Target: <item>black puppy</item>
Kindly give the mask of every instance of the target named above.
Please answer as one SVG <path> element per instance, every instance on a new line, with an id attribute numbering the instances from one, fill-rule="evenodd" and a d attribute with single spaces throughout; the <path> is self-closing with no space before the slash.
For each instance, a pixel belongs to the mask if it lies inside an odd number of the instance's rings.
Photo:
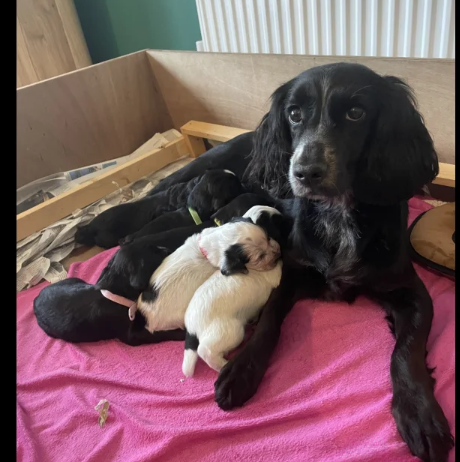
<path id="1" fill-rule="evenodd" d="M 253 205 L 273 205 L 273 201 L 259 195 L 251 193 L 244 193 L 234 199 L 211 216 L 210 213 L 199 207 L 196 210 L 202 220 L 211 220 L 218 225 L 225 224 L 233 218 L 243 216 Z M 188 209 L 184 207 L 174 212 L 166 213 L 147 224 L 139 231 L 120 240 L 120 244 L 124 245 L 143 236 L 156 234 L 161 232 L 186 226 L 193 226 L 194 220 Z"/>
<path id="2" fill-rule="evenodd" d="M 78 278 L 70 278 L 48 286 L 43 289 L 34 301 L 34 311 L 39 325 L 50 337 L 62 339 L 71 343 L 100 341 L 116 338 L 132 346 L 169 340 L 182 340 L 186 337 L 184 331 L 180 330 L 150 333 L 145 328 L 145 318 L 138 310 L 132 322 L 128 315 L 128 307 L 105 297 L 100 290 L 105 290 L 134 302 L 146 287 L 152 274 L 169 253 L 162 245 L 167 245 L 173 250 L 180 246 L 190 236 L 213 224 L 208 222 L 198 226 L 187 227 L 154 236 L 147 236 L 123 247 L 114 254 L 95 285 L 89 284 Z"/>
<path id="3" fill-rule="evenodd" d="M 166 191 L 126 204 L 120 204 L 105 211 L 93 219 L 89 224 L 78 228 L 75 237 L 76 242 L 90 246 L 95 245 L 105 248 L 117 246 L 120 240 L 130 234 L 138 231 L 145 225 L 164 213 L 174 211 L 186 205 L 194 210 L 206 220 L 213 213 L 244 191 L 240 181 L 231 171 L 218 169 L 220 170 L 210 170 L 186 183 L 181 183 L 173 186 Z"/>

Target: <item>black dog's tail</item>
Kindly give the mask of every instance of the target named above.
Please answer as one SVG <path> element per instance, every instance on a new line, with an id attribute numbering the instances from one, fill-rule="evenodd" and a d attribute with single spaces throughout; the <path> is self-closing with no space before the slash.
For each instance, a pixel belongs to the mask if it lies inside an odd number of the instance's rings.
<path id="1" fill-rule="evenodd" d="M 183 374 L 187 377 L 191 377 L 193 376 L 198 357 L 197 350 L 199 345 L 199 341 L 196 335 L 189 333 L 186 329 L 185 336 L 184 356 L 182 368 Z"/>
<path id="2" fill-rule="evenodd" d="M 90 223 L 89 225 L 85 225 L 77 228 L 75 235 L 75 241 L 78 243 L 83 244 L 88 246 L 92 246 L 95 245 L 95 235 L 96 233 Z"/>

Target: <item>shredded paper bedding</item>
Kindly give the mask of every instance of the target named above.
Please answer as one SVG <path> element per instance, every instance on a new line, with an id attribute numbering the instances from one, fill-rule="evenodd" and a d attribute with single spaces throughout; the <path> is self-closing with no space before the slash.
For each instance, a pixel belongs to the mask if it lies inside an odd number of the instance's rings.
<path id="1" fill-rule="evenodd" d="M 193 159 L 184 157 L 156 172 L 118 190 L 84 208 L 75 210 L 72 214 L 40 231 L 33 234 L 17 243 L 17 292 L 35 285 L 44 279 L 51 283 L 67 278 L 67 272 L 62 263 L 79 245 L 75 242 L 74 237 L 77 227 L 88 223 L 96 216 L 102 212 L 118 204 L 132 202 L 145 196 L 162 179 L 181 168 Z M 177 130 L 170 130 L 162 134 L 156 134 L 131 155 L 125 157 L 114 165 L 119 165 L 135 156 L 143 154 L 148 150 L 163 146 L 181 135 Z M 102 172 L 99 171 L 77 179 L 76 182 L 80 183 Z M 75 186 L 73 184 L 64 189 L 60 189 L 59 194 Z"/>

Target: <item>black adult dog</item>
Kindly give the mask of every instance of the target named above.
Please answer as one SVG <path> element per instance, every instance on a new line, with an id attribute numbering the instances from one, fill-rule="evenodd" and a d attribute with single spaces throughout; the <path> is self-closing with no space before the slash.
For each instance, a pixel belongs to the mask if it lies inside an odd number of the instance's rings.
<path id="1" fill-rule="evenodd" d="M 125 204 L 120 204 L 105 211 L 93 219 L 89 224 L 78 228 L 75 237 L 76 242 L 90 246 L 95 245 L 105 248 L 110 248 L 118 245 L 119 241 L 128 235 L 137 232 L 144 226 L 156 218 L 165 213 L 174 211 L 185 206 L 195 209 L 203 221 L 208 220 L 210 216 L 237 196 L 245 192 L 238 177 L 229 170 L 211 169 L 202 173 L 155 195 L 155 197 L 149 196 L 136 201 Z M 177 217 L 180 223 L 183 213 Z"/>
<path id="2" fill-rule="evenodd" d="M 146 320 L 138 309 L 132 322 L 128 315 L 128 307 L 105 297 L 101 291 L 105 290 L 134 302 L 148 286 L 151 276 L 169 252 L 164 246 L 176 249 L 192 234 L 201 232 L 205 228 L 213 226 L 213 222 L 206 222 L 201 225 L 183 228 L 141 238 L 130 244 L 122 247 L 116 252 L 102 272 L 96 284 L 89 284 L 78 278 L 69 278 L 45 287 L 34 300 L 34 311 L 39 325 L 49 336 L 74 343 L 118 339 L 125 343 L 133 346 L 170 340 L 185 340 L 185 330 L 178 330 L 150 333 L 145 328 Z"/>
<path id="3" fill-rule="evenodd" d="M 230 168 L 238 175 L 244 174 L 245 184 L 268 192 L 280 200 L 281 211 L 293 219 L 281 285 L 270 297 L 254 334 L 245 346 L 222 370 L 215 384 L 215 400 L 221 408 L 227 410 L 243 404 L 255 394 L 279 338 L 282 321 L 299 297 L 309 297 L 353 301 L 357 294 L 364 294 L 380 303 L 386 312 L 396 339 L 396 344 L 391 360 L 391 375 L 393 386 L 392 411 L 399 431 L 413 454 L 425 461 L 446 462 L 453 442 L 448 423 L 433 393 L 433 380 L 425 362 L 427 338 L 431 327 L 433 308 L 430 296 L 414 270 L 406 249 L 407 201 L 438 174 L 438 162 L 431 138 L 418 111 L 410 88 L 398 78 L 390 76 L 382 77 L 361 64 L 336 63 L 310 69 L 278 88 L 274 93 L 270 110 L 263 118 L 255 132 L 244 134 L 209 151 L 160 183 L 151 193 L 155 193 L 200 174 L 207 168 Z"/>

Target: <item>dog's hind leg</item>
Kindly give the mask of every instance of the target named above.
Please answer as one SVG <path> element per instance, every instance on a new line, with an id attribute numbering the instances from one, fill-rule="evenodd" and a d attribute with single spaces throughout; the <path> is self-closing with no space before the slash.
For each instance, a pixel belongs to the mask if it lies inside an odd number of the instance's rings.
<path id="1" fill-rule="evenodd" d="M 200 343 L 197 351 L 199 356 L 213 369 L 219 372 L 228 362 L 224 356 L 239 345 L 244 340 L 244 327 L 236 320 L 219 321 L 214 322 L 206 329 L 206 333 L 200 337 Z"/>

